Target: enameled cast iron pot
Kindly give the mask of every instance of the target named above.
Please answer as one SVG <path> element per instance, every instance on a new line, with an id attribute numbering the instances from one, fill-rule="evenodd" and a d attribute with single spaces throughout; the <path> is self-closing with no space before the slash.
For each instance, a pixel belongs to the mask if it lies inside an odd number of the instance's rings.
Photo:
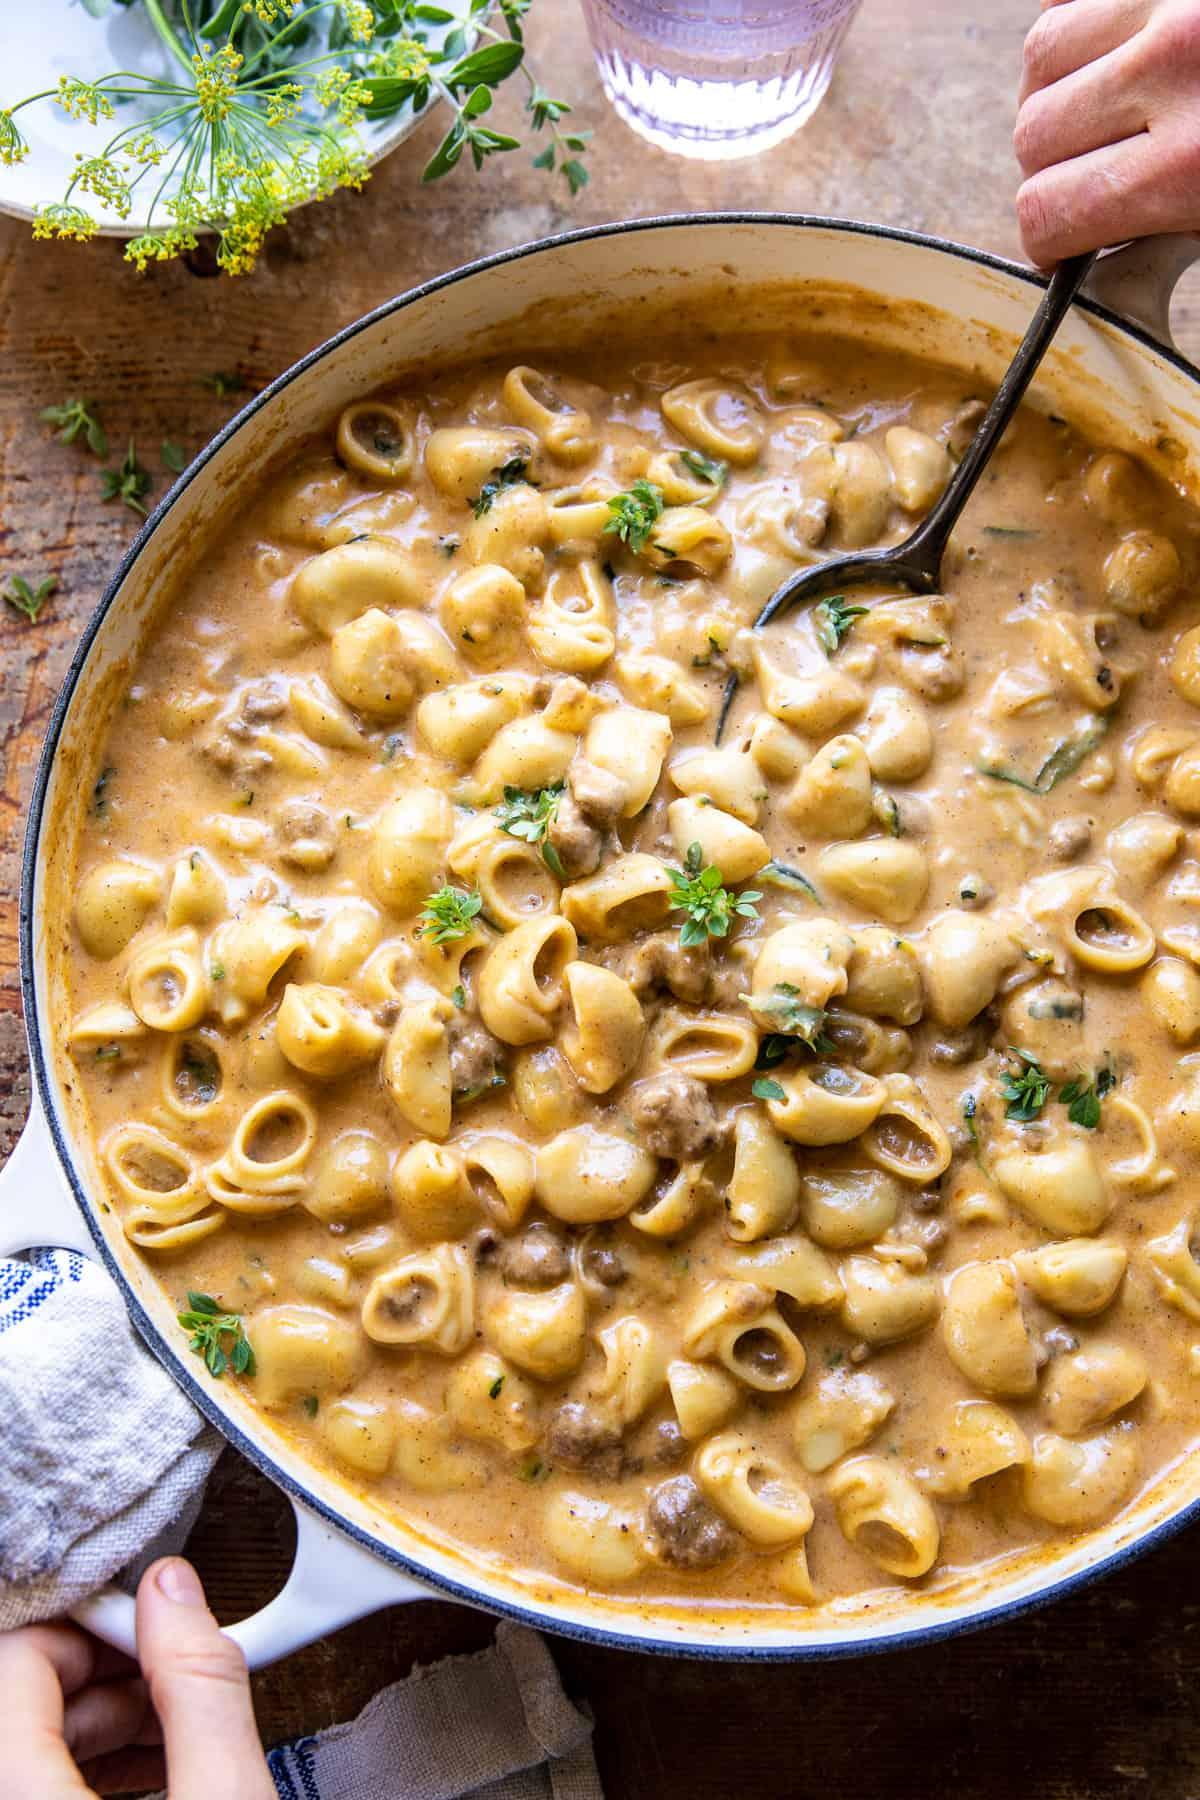
<path id="1" fill-rule="evenodd" d="M 1163 1539 L 1200 1513 L 1200 1450 L 1170 1471 L 1117 1520 L 1053 1553 L 1017 1558 L 1006 1572 L 843 1612 L 810 1626 L 800 1608 L 765 1619 L 594 1595 L 521 1576 L 484 1557 L 429 1541 L 308 1464 L 230 1389 L 209 1380 L 179 1331 L 164 1293 L 98 1208 L 99 1175 L 65 1089 L 59 1014 L 62 992 L 45 918 L 45 897 L 67 838 L 59 823 L 89 763 L 119 668 L 135 653 L 158 591 L 280 449 L 325 426 L 343 405 L 410 372 L 505 350 L 533 361 L 563 343 L 595 342 L 604 318 L 627 317 L 649 303 L 706 303 L 717 331 L 740 293 L 766 296 L 763 316 L 781 330 L 825 298 L 824 327 L 834 326 L 847 287 L 866 297 L 854 329 L 879 345 L 913 349 L 969 368 L 980 382 L 997 380 L 1038 299 L 1039 276 L 958 245 L 874 227 L 792 216 L 724 215 L 654 220 L 573 233 L 479 261 L 390 301 L 307 356 L 251 402 L 186 470 L 144 526 L 86 628 L 51 719 L 31 801 L 19 904 L 22 988 L 35 1082 L 31 1119 L 0 1181 L 0 1254 L 40 1244 L 66 1245 L 102 1262 L 121 1289 L 138 1334 L 209 1419 L 290 1497 L 298 1518 L 297 1557 L 285 1588 L 264 1610 L 231 1629 L 253 1664 L 263 1664 L 351 1619 L 389 1604 L 441 1595 L 598 1643 L 711 1658 L 782 1659 L 857 1654 L 961 1631 L 1047 1600 Z M 1198 251 L 1194 240 L 1161 240 L 1120 253 L 1103 271 L 1109 301 L 1142 321 L 1134 326 L 1104 304 L 1084 302 L 1065 323 L 1036 388 L 1055 408 L 1117 443 L 1158 445 L 1200 489 L 1200 372 L 1170 348 L 1165 313 L 1175 278 Z M 111 1591 L 85 1604 L 77 1615 L 108 1640 L 132 1649 L 132 1601 Z"/>

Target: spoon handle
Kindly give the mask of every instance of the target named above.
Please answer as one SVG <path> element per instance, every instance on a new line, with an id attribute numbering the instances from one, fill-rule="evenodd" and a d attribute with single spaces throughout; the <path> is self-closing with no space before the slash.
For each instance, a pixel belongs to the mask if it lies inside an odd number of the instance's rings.
<path id="1" fill-rule="evenodd" d="M 939 501 L 905 546 L 906 560 L 925 577 L 926 592 L 935 590 L 947 541 L 997 443 L 1010 422 L 1058 328 L 1091 271 L 1097 251 L 1067 259 L 1058 265 L 1023 339 L 977 431 Z"/>

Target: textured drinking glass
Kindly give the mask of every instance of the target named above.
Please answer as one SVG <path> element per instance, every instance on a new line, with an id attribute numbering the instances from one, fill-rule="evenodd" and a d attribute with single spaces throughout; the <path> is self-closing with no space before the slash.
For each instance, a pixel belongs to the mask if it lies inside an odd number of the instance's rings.
<path id="1" fill-rule="evenodd" d="M 780 142 L 810 119 L 826 93 L 838 51 L 861 0 L 582 0 L 604 88 L 615 109 L 630 127 L 660 147 L 687 156 L 715 160 L 747 155 Z"/>

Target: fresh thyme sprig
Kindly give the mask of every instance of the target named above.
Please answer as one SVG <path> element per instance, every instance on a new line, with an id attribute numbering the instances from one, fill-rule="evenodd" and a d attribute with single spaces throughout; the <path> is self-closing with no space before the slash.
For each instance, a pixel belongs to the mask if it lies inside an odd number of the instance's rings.
<path id="1" fill-rule="evenodd" d="M 446 885 L 428 897 L 420 915 L 422 935 L 435 945 L 456 941 L 470 934 L 482 909 L 482 900 L 479 892 Z"/>
<path id="2" fill-rule="evenodd" d="M 151 476 L 138 461 L 134 442 L 131 437 L 124 460 L 118 469 L 101 470 L 101 499 L 106 502 L 117 499 L 142 516 L 147 516 L 147 509 L 141 502 L 151 486 Z"/>
<path id="3" fill-rule="evenodd" d="M 1004 1070 L 999 1079 L 1000 1094 L 1006 1102 L 1005 1115 L 1007 1119 L 1026 1124 L 1037 1118 L 1049 1098 L 1051 1082 L 1034 1056 L 1017 1048 L 1009 1053 L 1017 1067 Z"/>
<path id="4" fill-rule="evenodd" d="M 606 503 L 612 516 L 603 527 L 605 533 L 614 533 L 635 553 L 639 553 L 644 547 L 654 526 L 664 511 L 664 494 L 656 485 L 644 479 L 634 480 L 630 489 L 611 497 Z"/>
<path id="5" fill-rule="evenodd" d="M 65 443 L 72 443 L 83 433 L 87 447 L 98 457 L 104 459 L 108 453 L 108 441 L 98 416 L 98 410 L 93 401 L 75 397 L 42 409 L 39 416 L 43 421 L 60 427 L 56 434 Z"/>
<path id="6" fill-rule="evenodd" d="M 494 811 L 503 832 L 540 847 L 543 860 L 559 880 L 566 878 L 564 868 L 557 851 L 548 840 L 548 833 L 556 817 L 565 785 L 561 781 L 539 790 L 524 790 L 511 786 L 504 787 L 504 803 Z"/>
<path id="7" fill-rule="evenodd" d="M 43 578 L 34 589 L 23 576 L 13 575 L 3 597 L 8 605 L 25 616 L 31 624 L 36 622 L 47 599 L 58 587 L 57 577 L 52 575 Z"/>
<path id="8" fill-rule="evenodd" d="M 866 614 L 869 609 L 865 606 L 848 604 L 843 595 L 835 595 L 821 601 L 814 609 L 815 628 L 818 639 L 827 656 L 833 657 L 852 628 L 856 619 Z"/>
<path id="9" fill-rule="evenodd" d="M 229 1367 L 235 1374 L 252 1376 L 255 1372 L 255 1359 L 240 1314 L 222 1311 L 217 1301 L 209 1294 L 188 1290 L 188 1309 L 177 1314 L 179 1324 L 191 1335 L 190 1348 L 203 1358 L 210 1373 L 218 1380 Z M 225 1345 L 226 1337 L 233 1340 L 227 1350 Z"/>
<path id="10" fill-rule="evenodd" d="M 38 210 L 33 227 L 36 237 L 89 240 L 101 227 L 88 208 L 89 197 L 125 219 L 138 207 L 148 225 L 126 245 L 126 255 L 138 268 L 195 251 L 202 234 L 217 234 L 217 265 L 234 275 L 252 269 L 266 234 L 294 207 L 344 187 L 360 188 L 368 177 L 367 152 L 357 128 L 409 106 L 418 115 L 436 98 L 448 105 L 452 121 L 422 176 L 428 182 L 450 171 L 468 150 L 477 169 L 492 155 L 520 148 L 519 140 L 484 123 L 497 89 L 518 71 L 527 88 L 525 112 L 533 132 L 550 137 L 534 164 L 560 174 L 573 195 L 586 183 L 587 132 L 559 130 L 571 106 L 544 90 L 527 58 L 522 25 L 533 0 L 498 0 L 498 31 L 488 21 L 491 0 L 469 0 L 465 13 L 415 0 L 117 0 L 122 6 L 139 6 L 170 57 L 171 69 L 161 76 L 120 69 L 90 81 L 71 75 L 0 110 L 0 163 L 18 163 L 31 154 L 18 117 L 28 107 L 47 103 L 92 126 L 111 120 L 116 128 L 97 153 L 79 155 L 61 199 Z M 87 0 L 93 17 L 108 11 L 106 0 Z M 430 27 L 451 26 L 440 43 L 432 41 Z"/>
<path id="11" fill-rule="evenodd" d="M 680 930 L 680 945 L 685 948 L 704 944 L 708 939 L 726 937 L 735 917 L 757 918 L 757 903 L 763 896 L 756 890 L 743 890 L 736 894 L 724 886 L 720 870 L 714 865 L 705 866 L 699 842 L 689 845 L 683 870 L 669 869 L 671 908 L 688 914 Z"/>

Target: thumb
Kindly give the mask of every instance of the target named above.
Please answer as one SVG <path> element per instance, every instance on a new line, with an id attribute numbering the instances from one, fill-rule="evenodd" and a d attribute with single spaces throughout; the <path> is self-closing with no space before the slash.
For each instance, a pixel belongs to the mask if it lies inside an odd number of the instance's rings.
<path id="1" fill-rule="evenodd" d="M 193 1567 L 181 1558 L 168 1558 L 153 1565 L 142 1578 L 137 1595 L 137 1640 L 139 1660 L 163 1734 L 170 1800 L 208 1800 L 217 1793 L 225 1800 L 275 1800 L 275 1786 L 268 1773 L 254 1717 L 246 1665 L 241 1649 L 220 1631 Z"/>

